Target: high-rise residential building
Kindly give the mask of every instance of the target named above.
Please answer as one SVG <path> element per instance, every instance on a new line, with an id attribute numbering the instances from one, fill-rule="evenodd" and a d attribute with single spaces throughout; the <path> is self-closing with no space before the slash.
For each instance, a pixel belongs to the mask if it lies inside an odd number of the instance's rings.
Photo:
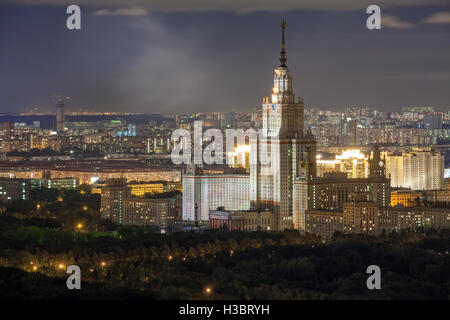
<path id="1" fill-rule="evenodd" d="M 114 222 L 121 224 L 123 223 L 124 206 L 123 202 L 125 198 L 129 198 L 131 195 L 131 188 L 126 185 L 126 179 L 120 178 L 107 179 L 107 186 L 102 187 L 101 200 L 101 217 L 106 219 L 110 219 Z"/>
<path id="2" fill-rule="evenodd" d="M 356 146 L 357 144 L 357 124 L 356 120 L 349 120 L 347 124 L 347 132 L 349 139 L 349 145 L 352 146 Z"/>
<path id="3" fill-rule="evenodd" d="M 147 194 L 162 193 L 164 192 L 164 182 L 160 181 L 158 182 L 134 182 L 128 183 L 128 185 L 131 189 L 131 194 L 135 196 L 139 196 L 141 197 Z"/>
<path id="4" fill-rule="evenodd" d="M 122 224 L 127 225 L 152 226 L 161 229 L 173 227 L 175 223 L 181 223 L 181 196 L 174 196 L 176 197 L 164 198 L 153 198 L 131 197 L 123 199 L 123 211 Z"/>
<path id="5" fill-rule="evenodd" d="M 205 174 L 195 167 L 183 174 L 182 186 L 183 192 L 183 221 L 199 223 L 202 222 L 207 223 L 209 219 L 209 210 L 215 210 L 219 207 L 224 207 L 225 210 L 250 210 L 249 189 L 249 174 Z"/>
<path id="6" fill-rule="evenodd" d="M 424 129 L 429 130 L 438 130 L 442 129 L 442 113 L 437 113 L 433 114 L 425 115 L 423 119 L 423 125 Z"/>
<path id="7" fill-rule="evenodd" d="M 10 122 L 0 122 L 0 152 L 8 152 L 12 150 L 14 133 L 14 123 Z"/>
<path id="8" fill-rule="evenodd" d="M 226 112 L 221 119 L 221 127 L 224 128 L 233 128 L 234 126 L 234 113 L 232 112 Z"/>
<path id="9" fill-rule="evenodd" d="M 391 177 L 391 186 L 398 187 L 410 188 L 414 190 L 438 190 L 443 188 L 444 156 L 439 153 L 439 152 L 431 150 L 414 150 L 413 152 L 407 153 L 405 152 L 400 155 L 389 155 L 387 161 L 389 168 L 389 173 Z"/>
<path id="10" fill-rule="evenodd" d="M 271 97 L 264 97 L 262 107 L 262 134 L 250 141 L 252 148 L 256 152 L 251 152 L 250 169 L 250 198 L 252 207 L 273 212 L 276 218 L 276 229 L 281 230 L 295 228 L 304 228 L 304 213 L 306 209 L 303 205 L 307 196 L 307 186 L 315 177 L 316 172 L 315 157 L 316 143 L 310 132 L 304 134 L 303 103 L 301 98 L 296 101 L 292 88 L 292 77 L 286 64 L 285 35 L 286 24 L 284 19 L 281 24 L 282 37 L 280 63 L 279 67 L 274 70 L 274 82 Z"/>
<path id="11" fill-rule="evenodd" d="M 64 132 L 65 128 L 65 109 L 64 100 L 61 99 L 57 101 L 56 112 L 56 130 L 58 134 Z"/>
<path id="12" fill-rule="evenodd" d="M 9 141 L 14 134 L 14 123 L 10 122 L 0 122 L 0 138 L 1 136 L 2 140 Z"/>
<path id="13" fill-rule="evenodd" d="M 391 181 L 391 186 L 395 188 L 399 188 L 403 187 L 404 171 L 404 158 L 402 154 L 398 154 L 394 153 L 395 154 L 389 155 L 386 158 L 386 175 L 390 177 Z"/>
<path id="14" fill-rule="evenodd" d="M 408 207 L 412 207 L 416 206 L 422 201 L 424 196 L 423 192 L 418 191 L 406 190 L 397 190 L 391 192 L 391 205 L 392 207 L 400 205 L 401 206 Z"/>

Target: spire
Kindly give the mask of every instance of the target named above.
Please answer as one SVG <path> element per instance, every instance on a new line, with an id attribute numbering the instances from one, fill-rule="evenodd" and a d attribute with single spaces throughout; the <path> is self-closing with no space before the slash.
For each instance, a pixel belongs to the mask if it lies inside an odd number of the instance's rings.
<path id="1" fill-rule="evenodd" d="M 280 26 L 281 27 L 282 35 L 282 39 L 280 57 L 280 67 L 286 67 L 286 60 L 287 60 L 286 56 L 285 45 L 285 34 L 286 22 L 283 17 L 283 19 Z"/>

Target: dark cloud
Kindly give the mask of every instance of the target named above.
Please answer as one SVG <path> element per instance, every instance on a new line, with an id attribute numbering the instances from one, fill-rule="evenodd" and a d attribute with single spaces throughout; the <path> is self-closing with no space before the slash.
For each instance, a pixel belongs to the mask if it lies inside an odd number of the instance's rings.
<path id="1" fill-rule="evenodd" d="M 52 108 L 49 96 L 55 93 L 71 96 L 70 109 L 84 108 L 102 111 L 170 112 L 248 110 L 259 105 L 263 96 L 270 93 L 273 68 L 277 67 L 280 41 L 279 22 L 282 16 L 288 20 L 287 39 L 288 63 L 294 78 L 294 88 L 296 95 L 303 96 L 307 105 L 340 108 L 351 106 L 371 106 L 387 110 L 397 109 L 405 105 L 432 105 L 445 110 L 450 104 L 449 80 L 450 66 L 450 45 L 448 41 L 448 24 L 422 24 L 423 19 L 437 11 L 435 7 L 395 8 L 385 12 L 399 21 L 414 24 L 415 28 L 387 28 L 377 31 L 370 31 L 365 28 L 366 11 L 319 11 L 301 10 L 286 12 L 262 12 L 243 15 L 227 12 L 201 12 L 155 13 L 136 10 L 123 11 L 123 6 L 116 8 L 110 7 L 100 16 L 97 12 L 106 8 L 99 7 L 82 10 L 82 31 L 68 31 L 65 27 L 65 9 L 58 6 L 0 6 L 0 88 L 0 112 L 25 111 L 34 106 Z"/>
<path id="2" fill-rule="evenodd" d="M 373 4 L 373 0 L 300 0 L 213 0 L 125 0 L 77 0 L 76 4 L 83 6 L 96 7 L 115 7 L 132 6 L 144 8 L 157 12 L 187 12 L 210 11 L 228 11 L 241 13 L 245 13 L 263 11 L 280 11 L 301 9 L 324 10 L 359 10 Z M 379 0 L 375 3 L 382 8 L 387 8 L 395 6 L 443 5 L 448 4 L 448 0 Z M 0 0 L 0 3 L 7 3 L 37 5 L 68 5 L 73 4 L 73 0 Z"/>

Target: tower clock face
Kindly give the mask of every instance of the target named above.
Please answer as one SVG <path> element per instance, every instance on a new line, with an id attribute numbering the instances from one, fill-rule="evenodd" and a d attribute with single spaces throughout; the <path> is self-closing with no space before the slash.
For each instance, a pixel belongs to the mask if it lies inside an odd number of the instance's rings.
<path id="1" fill-rule="evenodd" d="M 383 167 L 384 166 L 384 162 L 382 161 L 379 162 L 379 167 Z"/>

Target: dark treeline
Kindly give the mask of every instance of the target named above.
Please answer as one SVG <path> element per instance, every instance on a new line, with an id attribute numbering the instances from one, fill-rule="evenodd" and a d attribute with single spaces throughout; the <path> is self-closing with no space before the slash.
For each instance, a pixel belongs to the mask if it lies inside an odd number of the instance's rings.
<path id="1" fill-rule="evenodd" d="M 449 231 L 423 230 L 412 230 L 375 237 L 360 235 L 344 235 L 336 233 L 332 239 L 326 241 L 311 235 L 303 235 L 296 231 L 274 232 L 231 232 L 212 230 L 201 233 L 189 232 L 165 235 L 157 233 L 151 228 L 118 226 L 98 218 L 98 195 L 92 195 L 85 186 L 76 190 L 63 192 L 47 190 L 33 192 L 32 200 L 6 204 L 0 217 L 0 298 L 5 299 L 103 299 L 274 299 L 448 299 L 450 283 Z M 67 290 L 65 268 L 73 263 L 81 267 L 82 290 Z M 366 268 L 375 264 L 381 267 L 381 290 L 368 290 Z M 83 228 L 76 229 L 76 223 L 82 219 Z M 211 287 L 210 293 L 204 290 Z"/>

